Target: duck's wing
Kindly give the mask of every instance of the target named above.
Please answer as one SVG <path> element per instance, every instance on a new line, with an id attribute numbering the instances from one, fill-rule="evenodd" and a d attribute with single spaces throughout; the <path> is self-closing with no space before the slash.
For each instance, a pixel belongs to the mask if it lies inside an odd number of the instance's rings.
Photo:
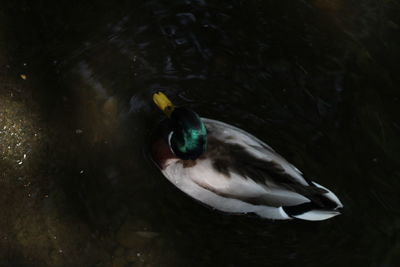
<path id="1" fill-rule="evenodd" d="M 288 162 L 282 157 L 276 153 L 274 149 L 256 137 L 241 129 L 226 123 L 220 121 L 204 118 L 202 118 L 205 123 L 206 124 L 209 136 L 227 145 L 236 145 L 247 151 L 251 156 L 264 161 L 271 161 L 277 163 L 287 175 L 289 175 L 299 183 L 307 186 L 310 183 L 302 176 L 302 172 L 293 165 Z M 240 150 L 239 148 L 235 150 Z"/>
<path id="2" fill-rule="evenodd" d="M 304 178 L 301 172 L 278 154 L 270 147 L 255 137 L 240 129 L 228 124 L 213 120 L 207 119 L 203 119 L 207 127 L 209 139 L 208 150 L 204 158 L 208 160 L 202 164 L 210 164 L 212 169 L 218 174 L 216 179 L 220 180 L 224 177 L 229 185 L 224 188 L 214 186 L 213 181 L 206 182 L 199 180 L 198 183 L 209 190 L 226 197 L 235 198 L 254 204 L 271 206 L 276 207 L 290 207 L 302 205 L 306 205 L 304 208 L 334 209 L 338 207 L 337 198 L 328 190 Z M 328 196 L 332 194 L 334 198 Z"/>

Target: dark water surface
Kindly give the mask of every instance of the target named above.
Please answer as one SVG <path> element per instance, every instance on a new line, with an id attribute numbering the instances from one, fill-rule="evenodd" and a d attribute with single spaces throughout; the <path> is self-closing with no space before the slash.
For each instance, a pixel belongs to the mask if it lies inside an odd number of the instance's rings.
<path id="1" fill-rule="evenodd" d="M 379 0 L 189 1 L 96 1 L 10 1 L 0 7 L 0 266 L 337 266 L 400 266 L 400 127 L 399 114 L 400 5 L 398 1 Z M 178 104 L 190 106 L 203 116 L 224 121 L 245 129 L 271 145 L 312 179 L 334 191 L 346 206 L 343 215 L 321 222 L 275 222 L 248 216 L 230 216 L 208 209 L 184 195 L 166 180 L 148 158 L 149 134 L 162 116 L 151 101 L 151 94 L 162 89 Z"/>

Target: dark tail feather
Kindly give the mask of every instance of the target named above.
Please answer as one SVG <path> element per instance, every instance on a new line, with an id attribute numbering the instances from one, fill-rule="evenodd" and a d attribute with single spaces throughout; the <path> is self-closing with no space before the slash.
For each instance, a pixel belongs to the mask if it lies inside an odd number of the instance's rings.
<path id="1" fill-rule="evenodd" d="M 298 204 L 300 205 L 282 207 L 285 212 L 291 217 L 305 220 L 316 221 L 328 219 L 335 216 L 340 214 L 340 210 L 339 212 L 336 208 L 334 209 L 324 209 L 312 202 L 307 202 L 309 203 Z"/>

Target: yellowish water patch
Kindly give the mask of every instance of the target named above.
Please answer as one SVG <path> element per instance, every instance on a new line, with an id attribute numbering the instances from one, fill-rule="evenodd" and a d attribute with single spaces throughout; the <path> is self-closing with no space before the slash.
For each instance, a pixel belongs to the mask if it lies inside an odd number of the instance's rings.
<path id="1" fill-rule="evenodd" d="M 10 180 L 22 179 L 21 176 L 27 174 L 25 170 L 33 161 L 34 156 L 37 151 L 43 135 L 42 127 L 39 124 L 39 117 L 22 101 L 17 99 L 11 91 L 9 94 L 0 94 L 0 155 L 2 168 L 0 181 L 5 179 Z"/>

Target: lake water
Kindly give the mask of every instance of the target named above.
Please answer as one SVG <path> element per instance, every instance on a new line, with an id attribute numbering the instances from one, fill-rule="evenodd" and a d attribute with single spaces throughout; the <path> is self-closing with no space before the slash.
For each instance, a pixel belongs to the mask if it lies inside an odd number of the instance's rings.
<path id="1" fill-rule="evenodd" d="M 396 1 L 361 0 L 207 1 L 82 1 L 5 1 L 0 10 L 0 266 L 400 266 L 400 148 L 399 93 L 400 77 L 397 66 L 400 58 L 400 4 Z M 312 179 L 334 191 L 344 204 L 343 214 L 330 220 L 319 222 L 264 220 L 256 217 L 227 215 L 207 208 L 186 196 L 167 181 L 148 157 L 149 135 L 163 116 L 151 101 L 152 94 L 160 90 L 165 91 L 176 104 L 191 107 L 202 116 L 227 122 L 250 132 L 270 145 Z"/>

